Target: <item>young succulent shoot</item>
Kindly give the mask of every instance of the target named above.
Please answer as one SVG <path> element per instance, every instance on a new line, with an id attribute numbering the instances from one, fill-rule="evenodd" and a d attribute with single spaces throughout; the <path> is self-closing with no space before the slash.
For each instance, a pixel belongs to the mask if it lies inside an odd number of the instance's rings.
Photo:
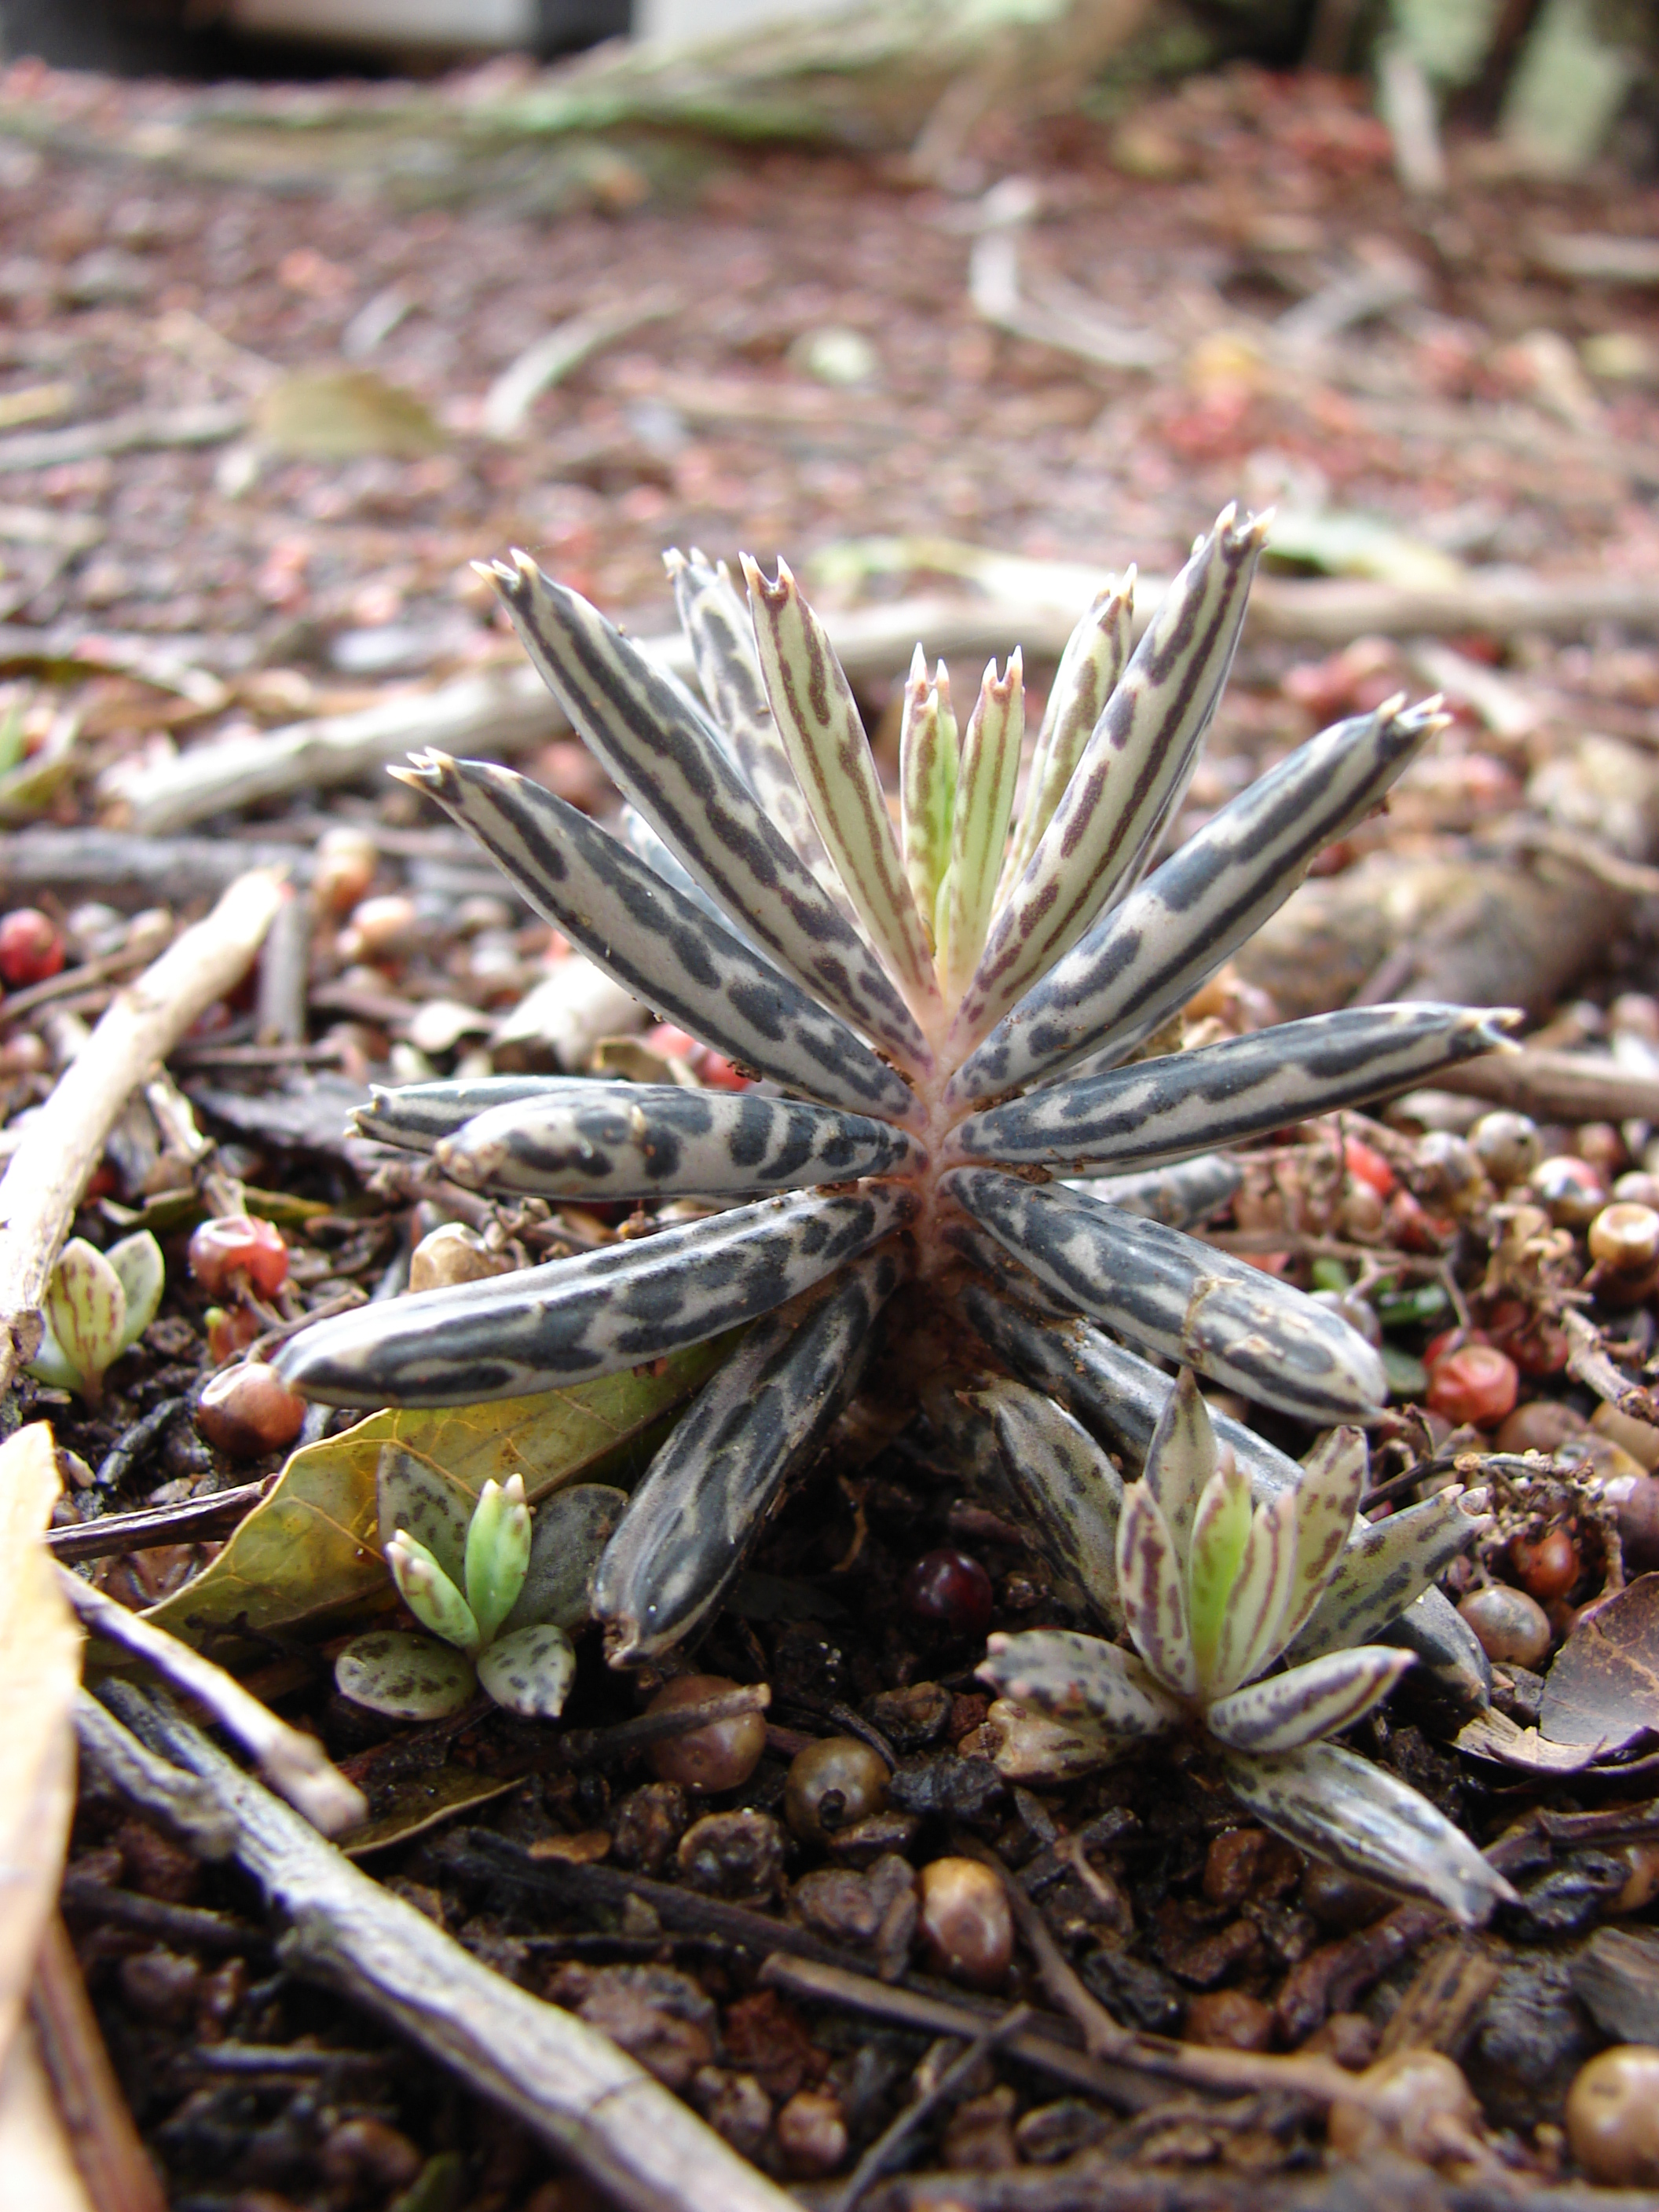
<path id="1" fill-rule="evenodd" d="M 616 1372 L 748 1325 L 749 1334 L 690 1407 L 639 1488 L 595 1577 L 595 1605 L 615 1664 L 665 1651 L 708 1615 L 787 1485 L 809 1462 L 878 1343 L 961 1313 L 967 1291 L 1007 1296 L 1037 1333 L 1069 1324 L 1183 1365 L 1315 1427 L 1373 1419 L 1389 1393 L 1378 1353 L 1335 1312 L 1187 1233 L 1229 1186 L 1213 1149 L 1416 1085 L 1502 1041 L 1493 1017 L 1451 1006 L 1374 1006 L 1126 1065 L 1296 888 L 1315 856 L 1375 807 L 1443 719 L 1400 697 L 1312 738 L 1156 866 L 1231 662 L 1267 525 L 1227 509 L 1197 545 L 1133 651 L 1133 578 L 1107 586 L 1068 645 L 1018 802 L 1024 702 L 1018 653 L 992 668 L 961 727 L 942 672 L 915 661 L 905 694 L 896 824 L 843 672 L 788 569 L 744 565 L 750 599 L 696 551 L 667 561 L 703 701 L 523 553 L 488 570 L 537 668 L 627 800 L 616 836 L 512 769 L 427 751 L 400 774 L 481 842 L 528 902 L 616 981 L 759 1083 L 740 1092 L 519 1076 L 379 1092 L 361 1125 L 481 1190 L 578 1200 L 713 1201 L 720 1211 L 526 1270 L 368 1305 L 292 1337 L 276 1360 L 296 1389 L 356 1407 L 473 1405 Z M 1413 1645 L 1439 1670 L 1474 1680 L 1479 1647 L 1448 1605 Z M 1059 1417 L 1054 1382 L 988 1345 Z"/>
<path id="2" fill-rule="evenodd" d="M 1033 1712 L 1049 1725 L 1035 1752 L 1042 1770 L 1061 1778 L 1105 1762 L 1146 1739 L 1187 1730 L 1206 1740 L 1234 1796 L 1265 1823 L 1302 1847 L 1393 1889 L 1430 1898 L 1465 1924 L 1478 1924 L 1514 1892 L 1458 1830 L 1410 1787 L 1373 1763 L 1325 1741 L 1380 1703 L 1413 1662 L 1412 1652 L 1362 1639 L 1419 1588 L 1410 1537 L 1370 1553 L 1353 1543 L 1367 1459 L 1363 1437 L 1349 1427 L 1328 1432 L 1295 1482 L 1256 1503 L 1249 1471 L 1217 1431 L 1189 1368 L 1168 1394 L 1138 1482 L 1115 1486 L 1074 1454 L 1068 1476 L 1086 1503 L 1094 1498 L 1100 1541 L 1075 1547 L 1072 1565 L 1095 1609 L 1110 1626 L 1121 1621 L 1133 1649 L 1063 1629 L 993 1636 L 980 1674 L 1006 1702 L 991 1711 L 1017 1747 L 1006 1765 L 1032 1779 L 1034 1751 L 1020 1724 Z M 1033 1463 L 1048 1434 L 1040 1413 L 1022 1425 L 1018 1407 L 994 1398 L 990 1410 L 1010 1476 L 1043 1480 Z M 1443 1493 L 1430 1512 L 1462 1523 L 1460 1542 L 1474 1537 L 1477 1525 Z M 1351 1641 L 1323 1608 L 1340 1577 L 1340 1616 L 1358 1629 Z M 1073 1531 L 1087 1523 L 1075 1512 L 1057 1516 Z"/>
<path id="3" fill-rule="evenodd" d="M 39 1379 L 76 1393 L 94 1406 L 100 1401 L 105 1371 L 139 1338 L 155 1318 L 165 1285 L 165 1267 L 160 1247 L 148 1230 L 125 1237 L 104 1253 L 79 1237 L 65 1244 L 49 1285 L 42 1312 L 43 1340 L 27 1370 Z"/>
<path id="4" fill-rule="evenodd" d="M 427 1633 L 380 1630 L 354 1639 L 336 1658 L 336 1683 L 346 1698 L 388 1717 L 410 1721 L 437 1719 L 460 1710 L 481 1689 L 497 1704 L 526 1718 L 553 1719 L 561 1713 L 575 1674 L 572 1633 L 589 1618 L 588 1586 L 593 1569 L 618 1520 L 625 1494 L 601 1485 L 577 1485 L 552 1495 L 532 1519 L 520 1474 L 485 1482 L 475 1500 L 440 1469 L 392 1445 L 382 1450 L 376 1479 L 383 1553 L 402 1601 Z"/>

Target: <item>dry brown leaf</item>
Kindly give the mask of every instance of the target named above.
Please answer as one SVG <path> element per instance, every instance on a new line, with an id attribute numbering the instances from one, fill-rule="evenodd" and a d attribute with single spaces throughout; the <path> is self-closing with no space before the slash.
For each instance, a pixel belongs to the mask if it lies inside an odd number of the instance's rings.
<path id="1" fill-rule="evenodd" d="M 1539 1720 L 1540 1734 L 1558 1744 L 1596 1744 L 1605 1750 L 1618 1749 L 1659 1729 L 1659 1572 L 1639 1577 L 1577 1626 L 1554 1662 L 1545 1681 Z"/>
<path id="2" fill-rule="evenodd" d="M 32 2029 L 26 2028 L 14 2041 L 0 2069 L 0 2176 L 3 2177 L 5 2205 L 28 2208 L 28 2212 L 94 2212 L 68 2143 Z"/>
<path id="3" fill-rule="evenodd" d="M 0 1449 L 0 2063 L 13 2042 L 29 1987 L 41 1933 L 57 1897 L 73 1802 L 74 1778 L 72 1708 L 80 1674 L 81 1636 L 57 1583 L 56 1570 L 40 1539 L 59 1487 L 52 1430 L 42 1422 L 16 1431 Z"/>

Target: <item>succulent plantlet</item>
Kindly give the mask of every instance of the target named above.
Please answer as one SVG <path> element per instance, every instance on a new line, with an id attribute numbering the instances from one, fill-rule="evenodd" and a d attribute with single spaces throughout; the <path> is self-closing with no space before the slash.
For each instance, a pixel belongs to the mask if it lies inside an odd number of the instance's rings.
<path id="1" fill-rule="evenodd" d="M 574 1679 L 575 1655 L 569 1634 L 589 1618 L 588 1587 L 594 1566 L 617 1523 L 625 1494 L 601 1485 L 575 1485 L 547 1498 L 532 1522 L 521 1474 L 485 1482 L 475 1502 L 432 1464 L 387 1445 L 376 1471 L 382 1550 L 400 1596 L 428 1635 L 381 1630 L 354 1639 L 336 1658 L 336 1680 L 343 1695 L 393 1718 L 437 1719 L 460 1709 L 480 1687 L 496 1703 L 527 1718 L 556 1718 Z"/>
<path id="2" fill-rule="evenodd" d="M 43 1341 L 27 1370 L 40 1379 L 73 1390 L 94 1405 L 100 1399 L 104 1372 L 147 1328 L 155 1317 L 165 1285 L 165 1267 L 159 1244 L 147 1230 L 125 1237 L 103 1253 L 80 1237 L 64 1245 L 49 1285 L 43 1308 Z"/>
<path id="3" fill-rule="evenodd" d="M 1189 1368 L 1166 1397 L 1139 1480 L 1118 1492 L 1111 1553 L 1098 1543 L 1074 1561 L 1094 1607 L 1110 1626 L 1121 1620 L 1134 1649 L 1058 1629 L 992 1637 L 980 1674 L 1005 1700 L 990 1719 L 1012 1723 L 1004 1759 L 1010 1772 L 1066 1776 L 1108 1761 L 1145 1738 L 1188 1729 L 1209 1741 L 1234 1795 L 1271 1827 L 1317 1854 L 1390 1887 L 1430 1897 L 1468 1925 L 1515 1893 L 1456 1828 L 1410 1788 L 1373 1764 L 1322 1741 L 1364 1716 L 1413 1662 L 1410 1651 L 1327 1637 L 1310 1656 L 1299 1645 L 1346 1565 L 1352 1595 L 1368 1588 L 1389 1608 L 1399 1603 L 1403 1545 L 1388 1566 L 1352 1547 L 1366 1459 L 1363 1437 L 1349 1427 L 1330 1431 L 1293 1484 L 1255 1504 L 1249 1474 L 1216 1431 Z M 1000 1406 L 997 1439 L 1012 1473 L 1031 1439 Z M 1021 1723 L 1033 1711 L 1053 1725 L 1049 1737 L 1034 1745 Z M 1477 1524 L 1444 1498 L 1434 1503 L 1473 1537 Z M 1287 1652 L 1294 1661 L 1283 1673 L 1267 1671 Z"/>
<path id="4" fill-rule="evenodd" d="M 1182 1364 L 1316 1427 L 1371 1419 L 1388 1394 L 1378 1354 L 1337 1314 L 1186 1232 L 1229 1195 L 1237 1172 L 1212 1149 L 1413 1085 L 1501 1041 L 1492 1017 L 1453 1006 L 1374 1006 L 1164 1057 L 1133 1057 L 1296 887 L 1314 856 L 1374 807 L 1442 720 L 1398 698 L 1312 738 L 1154 868 L 1230 667 L 1266 526 L 1228 509 L 1199 544 L 1133 652 L 1132 577 L 1108 585 L 1068 645 L 1017 805 L 1024 697 L 1018 653 L 988 678 L 960 731 L 942 672 L 915 661 L 905 695 L 896 826 L 842 671 L 788 570 L 744 567 L 750 600 L 697 552 L 667 559 L 703 702 L 523 553 L 489 570 L 533 661 L 627 801 L 615 836 L 512 769 L 428 751 L 399 774 L 473 833 L 532 904 L 616 981 L 756 1079 L 741 1093 L 519 1076 L 378 1093 L 360 1126 L 481 1189 L 592 1200 L 712 1200 L 722 1211 L 526 1270 L 369 1305 L 298 1334 L 276 1355 L 283 1373 L 306 1395 L 354 1407 L 469 1405 L 617 1371 L 748 1324 L 748 1334 L 688 1410 L 636 1492 L 593 1578 L 613 1663 L 661 1653 L 705 1620 L 787 1483 L 808 1462 L 879 1346 L 915 1330 L 909 1371 L 1024 1391 L 998 1418 L 1024 1425 L 1024 1516 L 1101 1608 L 1114 1534 L 1104 1502 L 1084 1513 L 1115 1418 L 1134 1428 L 1164 1380 L 1135 1351 Z M 1394 1630 L 1468 1703 L 1483 1695 L 1480 1647 L 1449 1605 L 1431 1591 Z M 1000 1466 L 991 1415 L 945 1391 L 939 1419 L 972 1468 Z M 1270 1491 L 1297 1480 L 1296 1465 L 1240 1429 L 1237 1464 Z M 1212 1547 L 1244 1526 L 1236 1479 L 1217 1503 Z M 1068 1329 L 1089 1347 L 1087 1394 L 1060 1351 Z M 408 1522 L 469 1598 L 460 1562 Z"/>

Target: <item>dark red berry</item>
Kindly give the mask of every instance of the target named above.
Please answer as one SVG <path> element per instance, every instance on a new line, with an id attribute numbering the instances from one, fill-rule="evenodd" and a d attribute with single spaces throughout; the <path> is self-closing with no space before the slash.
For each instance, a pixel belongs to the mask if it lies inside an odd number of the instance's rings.
<path id="1" fill-rule="evenodd" d="M 994 1597 L 989 1576 L 977 1560 L 956 1549 L 942 1548 L 927 1553 L 915 1562 L 903 1578 L 902 1591 L 903 1604 L 913 1617 L 959 1637 L 980 1637 L 988 1628 Z"/>
<path id="2" fill-rule="evenodd" d="M 255 1458 L 284 1448 L 295 1441 L 305 1420 L 306 1404 L 270 1365 L 256 1361 L 229 1367 L 210 1379 L 198 1404 L 197 1426 L 208 1442 L 233 1457 Z"/>
<path id="3" fill-rule="evenodd" d="M 63 970 L 66 954 L 61 933 L 46 915 L 36 909 L 25 908 L 9 912 L 0 919 L 0 977 L 11 988 L 21 988 L 44 981 Z"/>
<path id="4" fill-rule="evenodd" d="M 242 1214 L 212 1218 L 200 1224 L 191 1237 L 188 1257 L 191 1274 L 210 1297 L 234 1294 L 243 1282 L 261 1297 L 270 1297 L 285 1282 L 289 1269 L 289 1252 L 279 1231 L 272 1224 Z"/>

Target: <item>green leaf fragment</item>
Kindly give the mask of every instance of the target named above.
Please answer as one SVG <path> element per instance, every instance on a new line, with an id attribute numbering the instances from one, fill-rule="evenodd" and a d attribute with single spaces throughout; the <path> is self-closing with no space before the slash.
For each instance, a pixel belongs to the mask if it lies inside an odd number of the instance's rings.
<path id="1" fill-rule="evenodd" d="M 46 1293 L 43 1316 L 64 1360 L 78 1379 L 72 1386 L 92 1400 L 100 1395 L 103 1374 L 124 1348 L 126 1314 L 125 1296 L 120 1278 L 104 1254 L 82 1238 L 74 1238 L 64 1246 Z"/>
<path id="2" fill-rule="evenodd" d="M 1218 1469 L 1218 1447 L 1208 1411 L 1192 1370 L 1184 1368 L 1164 1405 L 1147 1448 L 1144 1475 L 1159 1504 L 1182 1559 L 1186 1559 L 1199 1499 Z"/>
<path id="3" fill-rule="evenodd" d="M 544 1624 L 527 1626 L 501 1636 L 477 1658 L 478 1681 L 495 1702 L 527 1719 L 551 1719 L 561 1713 L 575 1674 L 575 1655 L 568 1637 L 557 1626 Z"/>
<path id="4" fill-rule="evenodd" d="M 1285 1752 L 1312 1743 L 1352 1723 L 1387 1694 L 1414 1661 L 1411 1653 L 1369 1645 L 1354 1650 L 1336 1652 L 1253 1684 L 1217 1701 L 1206 1711 L 1206 1725 L 1220 1742 L 1238 1750 L 1265 1754 Z"/>
<path id="5" fill-rule="evenodd" d="M 1328 1651 L 1364 1644 L 1401 1614 L 1464 1552 L 1479 1532 L 1479 1522 L 1462 1510 L 1454 1490 L 1372 1523 L 1361 1522 L 1353 1532 L 1307 1621 L 1294 1632 L 1288 1647 L 1291 1657 L 1299 1662 Z"/>
<path id="6" fill-rule="evenodd" d="M 942 661 L 930 682 L 921 647 L 917 644 L 905 690 L 900 738 L 901 829 L 906 872 L 916 906 L 932 933 L 936 904 L 949 858 L 958 764 L 956 722 L 950 710 L 948 677 Z"/>
<path id="7" fill-rule="evenodd" d="M 424 1636 L 404 1632 L 381 1631 L 359 1637 L 340 1652 L 335 1662 L 335 1679 L 341 1693 L 353 1702 L 394 1719 L 412 1722 L 438 1720 L 461 1709 L 475 1692 L 475 1674 L 471 1664 L 462 1652 Z"/>
<path id="8" fill-rule="evenodd" d="M 1188 1614 L 1192 1655 L 1200 1684 L 1210 1683 L 1222 1632 L 1249 1541 L 1254 1533 L 1250 1484 L 1226 1450 L 1200 1498 L 1194 1519 L 1188 1566 Z"/>
<path id="9" fill-rule="evenodd" d="M 521 1477 L 514 1474 L 504 1486 L 487 1480 L 481 1492 L 468 1528 L 464 1559 L 465 1591 L 482 1640 L 488 1644 L 512 1610 L 525 1582 L 531 1554 L 531 1521 Z"/>
<path id="10" fill-rule="evenodd" d="M 120 1346 L 124 1351 L 136 1342 L 155 1318 L 165 1286 L 165 1264 L 160 1246 L 149 1231 L 141 1229 L 110 1247 L 104 1256 L 122 1284 L 125 1308 Z"/>
<path id="11" fill-rule="evenodd" d="M 1182 1719 L 1181 1709 L 1138 1659 L 1103 1640 L 1068 1631 L 1047 1630 L 991 1637 L 978 1676 L 1016 1704 L 1063 1720 L 1093 1719 L 1111 1735 L 1146 1738 L 1164 1733 Z"/>
<path id="12" fill-rule="evenodd" d="M 434 1634 L 471 1655 L 477 1652 L 482 1640 L 478 1624 L 464 1595 L 429 1552 L 408 1533 L 398 1533 L 386 1547 L 386 1559 L 400 1595 L 414 1615 Z"/>
<path id="13" fill-rule="evenodd" d="M 1180 1695 L 1197 1695 L 1200 1682 L 1188 1624 L 1183 1566 L 1178 1550 L 1151 1486 L 1145 1480 L 1128 1487 L 1117 1534 L 1117 1573 L 1120 1595 L 1129 1634 L 1152 1674 Z"/>
<path id="14" fill-rule="evenodd" d="M 440 1467 L 397 1445 L 382 1447 L 375 1470 L 375 1494 L 380 1545 L 383 1552 L 400 1529 L 417 1539 L 458 1587 L 464 1583 L 466 1540 L 476 1498 L 473 1492 Z"/>
<path id="15" fill-rule="evenodd" d="M 1062 653 L 1033 754 L 1024 805 L 999 885 L 999 902 L 1023 872 L 1054 812 L 1108 699 L 1122 672 L 1130 649 L 1135 570 L 1133 565 L 1121 580 L 1108 580 L 1075 628 Z"/>

